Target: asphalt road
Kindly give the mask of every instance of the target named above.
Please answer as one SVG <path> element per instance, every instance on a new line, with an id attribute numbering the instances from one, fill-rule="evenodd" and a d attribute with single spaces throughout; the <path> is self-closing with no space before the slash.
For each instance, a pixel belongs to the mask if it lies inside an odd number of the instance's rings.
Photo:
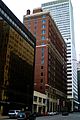
<path id="1" fill-rule="evenodd" d="M 35 120 L 80 120 L 80 113 L 72 113 L 67 116 L 63 116 L 60 114 L 61 115 L 48 116 L 43 117 L 39 117 Z"/>

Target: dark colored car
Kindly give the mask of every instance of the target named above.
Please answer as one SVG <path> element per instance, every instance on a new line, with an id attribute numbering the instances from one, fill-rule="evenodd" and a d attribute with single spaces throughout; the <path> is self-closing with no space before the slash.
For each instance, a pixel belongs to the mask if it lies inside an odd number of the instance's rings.
<path id="1" fill-rule="evenodd" d="M 26 120 L 27 118 L 26 117 L 26 113 L 22 111 L 18 113 L 17 116 L 17 120 Z"/>
<path id="2" fill-rule="evenodd" d="M 69 114 L 68 109 L 68 107 L 63 107 L 62 111 L 62 115 L 68 115 Z"/>
<path id="3" fill-rule="evenodd" d="M 17 120 L 36 120 L 36 115 L 35 114 L 30 112 L 31 111 L 27 111 L 25 112 L 22 111 L 18 113 L 17 116 Z"/>
<path id="4" fill-rule="evenodd" d="M 61 113 L 63 114 L 61 115 L 67 116 L 65 115 L 69 115 L 69 112 L 65 111 Z"/>
<path id="5" fill-rule="evenodd" d="M 29 116 L 29 120 L 36 120 L 36 114 L 35 113 L 31 113 Z"/>

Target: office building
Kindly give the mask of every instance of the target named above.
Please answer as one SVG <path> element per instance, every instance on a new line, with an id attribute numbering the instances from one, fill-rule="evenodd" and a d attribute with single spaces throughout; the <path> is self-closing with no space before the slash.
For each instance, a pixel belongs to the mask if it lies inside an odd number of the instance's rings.
<path id="1" fill-rule="evenodd" d="M 33 10 L 33 14 L 30 14 L 30 10 L 27 10 L 27 14 L 25 15 L 24 16 L 23 20 L 24 24 L 28 29 L 36 38 L 36 48 L 35 65 L 35 70 L 34 81 L 35 79 L 34 86 L 34 90 L 37 91 L 34 95 L 34 100 L 36 97 L 36 101 L 39 97 L 40 103 L 40 105 L 35 103 L 34 106 L 36 112 L 37 109 L 39 113 L 53 111 L 61 111 L 61 109 L 63 105 L 63 101 L 66 101 L 67 86 L 66 81 L 67 83 L 67 67 L 66 50 L 66 44 L 59 31 L 54 21 L 49 13 L 50 12 L 43 12 L 41 8 L 37 8 Z M 42 104 L 43 98 L 44 100 L 44 104 Z M 47 107 L 46 105 L 47 103 Z M 38 94 L 39 93 L 41 94 Z"/>
<path id="2" fill-rule="evenodd" d="M 78 86 L 78 99 L 79 105 L 78 109 L 80 112 L 80 61 L 78 61 L 77 66 L 77 74 Z"/>
<path id="3" fill-rule="evenodd" d="M 78 108 L 78 95 L 77 80 L 77 66 L 76 55 L 75 46 L 74 31 L 74 25 L 73 12 L 73 8 L 70 0 L 57 0 L 55 1 L 44 3 L 42 5 L 41 4 L 43 11 L 49 11 L 52 17 L 56 23 L 56 24 L 58 27 L 64 39 L 67 44 L 67 97 L 71 102 L 71 111 L 73 111 Z"/>
<path id="4" fill-rule="evenodd" d="M 27 109 L 31 111 L 32 110 L 33 98 L 34 76 L 34 64 L 36 40 L 35 38 L 27 29 L 19 20 L 10 10 L 4 3 L 0 0 L 0 113 L 6 115 L 10 109 Z"/>

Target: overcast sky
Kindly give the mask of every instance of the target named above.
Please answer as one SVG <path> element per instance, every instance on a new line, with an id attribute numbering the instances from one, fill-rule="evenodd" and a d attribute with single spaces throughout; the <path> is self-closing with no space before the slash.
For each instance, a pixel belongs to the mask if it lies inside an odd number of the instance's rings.
<path id="1" fill-rule="evenodd" d="M 27 14 L 26 13 L 26 10 L 29 9 L 32 11 L 34 8 L 41 7 L 41 4 L 46 2 L 53 1 L 55 0 L 28 0 L 30 1 L 26 0 L 2 0 L 10 9 L 17 17 L 17 19 L 18 17 L 20 21 L 23 21 L 23 15 Z M 80 60 L 80 0 L 70 0 L 72 1 L 74 16 L 74 24 L 75 38 L 76 51 L 77 55 L 77 60 Z"/>

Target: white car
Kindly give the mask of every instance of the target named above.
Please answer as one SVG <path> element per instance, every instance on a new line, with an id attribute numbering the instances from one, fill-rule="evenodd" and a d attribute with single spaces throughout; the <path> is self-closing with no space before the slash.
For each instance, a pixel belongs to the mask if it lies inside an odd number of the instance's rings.
<path id="1" fill-rule="evenodd" d="M 48 112 L 49 117 L 50 116 L 57 115 L 59 113 L 57 112 Z"/>
<path id="2" fill-rule="evenodd" d="M 48 112 L 49 117 L 50 116 L 54 115 L 54 112 Z"/>
<path id="3" fill-rule="evenodd" d="M 9 118 L 17 118 L 18 111 L 19 112 L 21 111 L 19 110 L 9 110 L 8 114 Z"/>

